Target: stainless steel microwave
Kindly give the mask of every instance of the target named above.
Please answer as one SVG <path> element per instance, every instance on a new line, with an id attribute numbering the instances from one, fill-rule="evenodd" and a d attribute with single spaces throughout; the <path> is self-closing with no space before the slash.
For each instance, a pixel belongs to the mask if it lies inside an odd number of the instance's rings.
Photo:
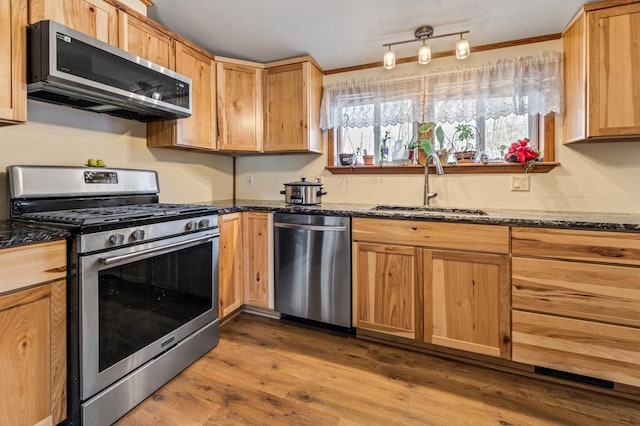
<path id="1" fill-rule="evenodd" d="M 190 117 L 192 109 L 192 79 L 185 76 L 50 20 L 34 23 L 28 27 L 28 58 L 27 87 L 28 97 L 32 99 L 145 122 Z"/>

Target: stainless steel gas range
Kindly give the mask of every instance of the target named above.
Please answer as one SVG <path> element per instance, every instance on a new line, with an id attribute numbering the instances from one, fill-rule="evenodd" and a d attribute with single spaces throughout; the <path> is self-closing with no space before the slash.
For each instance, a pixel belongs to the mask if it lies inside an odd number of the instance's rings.
<path id="1" fill-rule="evenodd" d="M 219 339 L 218 302 L 218 246 L 219 234 L 216 207 L 203 205 L 163 204 L 158 202 L 159 186 L 156 172 L 143 170 L 42 166 L 8 166 L 7 171 L 10 194 L 10 216 L 12 220 L 52 225 L 69 229 L 71 236 L 68 253 L 68 415 L 70 424 L 107 425 L 112 423 L 216 345 Z"/>

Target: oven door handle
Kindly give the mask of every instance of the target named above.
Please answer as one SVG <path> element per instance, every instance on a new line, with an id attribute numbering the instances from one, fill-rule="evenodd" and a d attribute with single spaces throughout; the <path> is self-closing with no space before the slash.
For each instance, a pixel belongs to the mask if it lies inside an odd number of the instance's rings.
<path id="1" fill-rule="evenodd" d="M 218 235 L 208 235 L 184 241 L 183 241 L 143 250 L 121 255 L 98 259 L 100 263 L 107 265 L 126 260 L 134 259 L 139 257 L 143 257 L 149 254 L 169 249 L 173 249 L 209 240 L 218 237 Z"/>

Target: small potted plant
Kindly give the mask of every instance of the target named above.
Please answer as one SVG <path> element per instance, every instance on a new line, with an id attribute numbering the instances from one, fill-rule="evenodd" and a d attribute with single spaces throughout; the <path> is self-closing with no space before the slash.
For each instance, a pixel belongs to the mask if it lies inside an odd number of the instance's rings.
<path id="1" fill-rule="evenodd" d="M 454 148 L 454 154 L 458 163 L 466 163 L 473 162 L 477 153 L 476 147 L 478 130 L 475 126 L 468 124 L 459 124 L 455 126 L 455 131 L 452 137 L 452 144 Z"/>
<path id="2" fill-rule="evenodd" d="M 535 162 L 539 160 L 541 154 L 539 150 L 535 150 L 533 147 L 529 146 L 529 138 L 525 138 L 512 143 L 504 157 L 505 160 L 509 162 L 518 162 L 522 164 L 527 172 L 535 166 Z"/>

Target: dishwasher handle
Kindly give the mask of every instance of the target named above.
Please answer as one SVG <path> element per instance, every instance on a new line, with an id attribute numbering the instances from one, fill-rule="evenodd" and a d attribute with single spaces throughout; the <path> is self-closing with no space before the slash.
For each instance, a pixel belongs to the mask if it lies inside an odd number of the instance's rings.
<path id="1" fill-rule="evenodd" d="M 345 232 L 348 230 L 346 226 L 331 226 L 319 225 L 299 224 L 285 223 L 277 222 L 273 225 L 279 228 L 294 229 L 298 229 L 316 231 L 328 231 Z"/>

